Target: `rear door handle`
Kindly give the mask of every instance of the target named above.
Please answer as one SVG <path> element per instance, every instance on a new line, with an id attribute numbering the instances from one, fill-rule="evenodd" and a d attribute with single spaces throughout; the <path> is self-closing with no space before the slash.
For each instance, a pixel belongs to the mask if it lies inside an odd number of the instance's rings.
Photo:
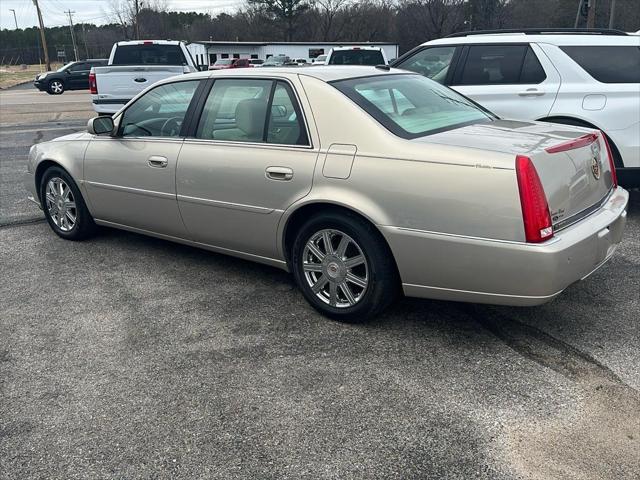
<path id="1" fill-rule="evenodd" d="M 545 94 L 545 92 L 536 88 L 530 88 L 523 91 L 518 92 L 519 97 L 520 96 L 541 96 Z"/>
<path id="2" fill-rule="evenodd" d="M 159 168 L 163 168 L 167 167 L 168 163 L 168 161 L 166 157 L 160 156 L 151 156 L 148 160 L 148 164 L 150 167 Z"/>
<path id="3" fill-rule="evenodd" d="M 266 169 L 266 177 L 273 180 L 286 181 L 290 181 L 293 177 L 294 173 L 292 169 L 287 167 L 283 167 L 271 166 Z"/>

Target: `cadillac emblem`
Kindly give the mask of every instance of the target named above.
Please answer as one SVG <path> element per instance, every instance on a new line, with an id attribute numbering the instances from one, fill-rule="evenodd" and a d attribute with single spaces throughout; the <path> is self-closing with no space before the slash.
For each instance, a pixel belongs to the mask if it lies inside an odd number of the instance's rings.
<path id="1" fill-rule="evenodd" d="M 598 181 L 601 175 L 600 154 L 600 149 L 599 142 L 596 142 L 591 145 L 591 170 L 593 177 Z"/>

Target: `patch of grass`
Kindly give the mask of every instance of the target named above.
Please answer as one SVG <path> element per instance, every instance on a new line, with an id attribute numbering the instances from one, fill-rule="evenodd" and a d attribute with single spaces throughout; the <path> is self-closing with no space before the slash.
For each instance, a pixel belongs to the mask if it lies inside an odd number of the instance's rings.
<path id="1" fill-rule="evenodd" d="M 40 65 L 27 65 L 25 69 L 24 69 L 19 66 L 0 66 L 0 89 L 4 89 L 16 85 L 33 80 L 37 74 L 44 71 L 44 67 L 41 69 Z M 60 65 L 52 65 L 52 69 L 56 69 L 60 67 Z"/>

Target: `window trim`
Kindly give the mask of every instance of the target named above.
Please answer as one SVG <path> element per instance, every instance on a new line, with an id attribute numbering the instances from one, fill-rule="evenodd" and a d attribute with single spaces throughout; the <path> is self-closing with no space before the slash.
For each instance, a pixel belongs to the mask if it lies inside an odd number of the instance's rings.
<path id="1" fill-rule="evenodd" d="M 212 77 L 208 79 L 207 86 L 204 88 L 198 103 L 193 113 L 193 119 L 184 139 L 193 142 L 200 142 L 225 145 L 249 145 L 265 147 L 280 147 L 304 149 L 314 149 L 313 141 L 310 133 L 309 124 L 306 118 L 298 92 L 292 82 L 287 77 L 271 76 L 225 76 L 223 77 Z M 288 84 L 295 97 L 295 101 L 294 108 L 302 121 L 304 126 L 307 138 L 307 144 L 299 145 L 268 143 L 266 141 L 256 142 L 246 141 L 206 139 L 196 137 L 197 129 L 202 117 L 207 99 L 216 82 L 221 80 L 266 80 L 272 82 L 271 91 L 269 95 L 269 103 L 271 103 L 277 82 L 282 81 Z M 270 118 L 266 114 L 266 119 Z"/>
<path id="2" fill-rule="evenodd" d="M 193 115 L 193 111 L 194 101 L 202 96 L 203 85 L 207 79 L 200 79 L 186 78 L 172 82 L 168 82 L 157 85 L 141 93 L 133 102 L 128 105 L 114 117 L 114 123 L 118 122 L 116 134 L 112 136 L 121 140 L 136 139 L 173 140 L 178 140 L 182 141 L 185 137 L 188 130 L 187 129 L 191 122 L 190 116 Z M 185 82 L 192 82 L 197 81 L 198 83 L 190 102 L 185 112 L 185 116 L 178 136 L 174 137 L 148 136 L 123 136 L 124 125 L 122 121 L 127 110 L 137 103 L 143 97 L 155 89 L 168 85 Z"/>

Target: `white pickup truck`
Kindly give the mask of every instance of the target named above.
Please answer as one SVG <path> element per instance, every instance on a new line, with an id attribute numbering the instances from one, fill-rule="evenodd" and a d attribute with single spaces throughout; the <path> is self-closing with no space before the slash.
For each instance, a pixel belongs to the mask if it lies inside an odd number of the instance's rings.
<path id="1" fill-rule="evenodd" d="M 113 45 L 107 66 L 92 68 L 89 78 L 90 91 L 94 110 L 100 114 L 114 114 L 131 99 L 144 89 L 158 81 L 172 76 L 194 72 L 198 69 L 190 53 L 183 42 L 167 40 L 120 41 Z"/>

